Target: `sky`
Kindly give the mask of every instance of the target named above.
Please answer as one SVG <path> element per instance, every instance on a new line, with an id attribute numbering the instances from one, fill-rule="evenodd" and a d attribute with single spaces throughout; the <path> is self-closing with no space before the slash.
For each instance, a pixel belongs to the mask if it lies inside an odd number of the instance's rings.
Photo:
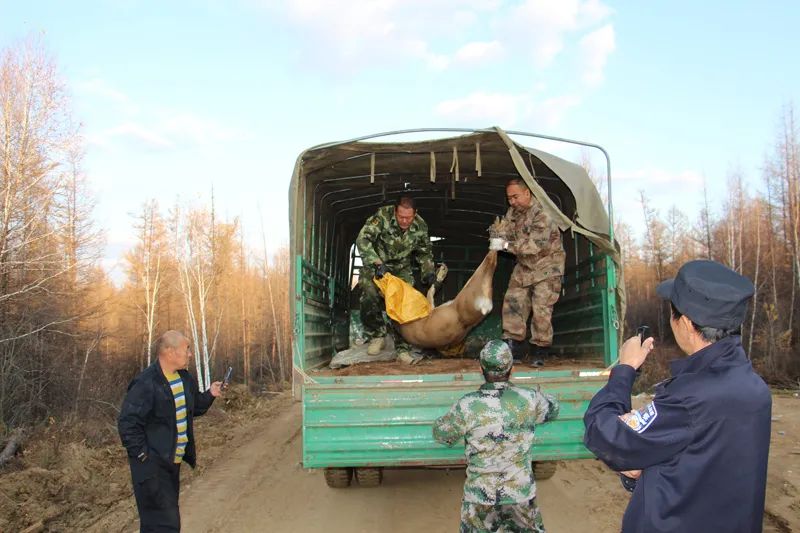
<path id="1" fill-rule="evenodd" d="M 40 35 L 57 62 L 86 141 L 85 170 L 97 201 L 94 216 L 107 237 L 105 265 L 115 278 L 122 273 L 121 255 L 135 243 L 134 216 L 151 197 L 163 206 L 207 203 L 213 193 L 218 213 L 225 218 L 241 217 L 247 240 L 260 247 L 262 222 L 270 249 L 288 241 L 287 189 L 296 158 L 303 149 L 322 143 L 390 130 L 425 127 L 499 127 L 578 139 L 602 145 L 611 154 L 612 195 L 616 217 L 642 230 L 641 189 L 662 214 L 675 204 L 693 219 L 701 205 L 704 182 L 712 205 L 721 207 L 729 174 L 740 171 L 750 191 L 761 188 L 761 168 L 777 137 L 782 110 L 788 105 L 800 105 L 800 75 L 796 55 L 800 47 L 800 3 L 792 1 L 744 2 L 549 0 L 221 0 L 192 1 L 84 0 L 79 2 L 0 0 L 0 49 L 15 45 L 30 34 Z M 580 151 L 544 143 L 527 143 L 578 162 Z M 606 164 L 598 152 L 589 156 L 600 172 Z"/>

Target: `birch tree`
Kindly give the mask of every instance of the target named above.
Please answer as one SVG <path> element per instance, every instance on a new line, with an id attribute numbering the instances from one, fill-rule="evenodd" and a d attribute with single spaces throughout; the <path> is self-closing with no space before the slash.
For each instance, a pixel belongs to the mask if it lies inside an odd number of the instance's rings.
<path id="1" fill-rule="evenodd" d="M 143 205 L 142 211 L 137 220 L 136 227 L 138 235 L 138 243 L 132 252 L 128 254 L 129 274 L 133 279 L 134 284 L 142 293 L 142 297 L 136 301 L 135 305 L 143 317 L 145 329 L 144 356 L 143 366 L 150 366 L 152 359 L 152 351 L 155 333 L 158 325 L 157 312 L 160 294 L 164 276 L 166 236 L 165 226 L 156 201 L 152 199 Z"/>

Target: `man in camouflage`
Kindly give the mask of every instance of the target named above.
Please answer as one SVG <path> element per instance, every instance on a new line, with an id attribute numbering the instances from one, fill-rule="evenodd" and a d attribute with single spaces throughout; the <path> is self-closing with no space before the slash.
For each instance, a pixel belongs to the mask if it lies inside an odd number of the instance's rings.
<path id="1" fill-rule="evenodd" d="M 565 257 L 559 228 L 527 186 L 523 180 L 515 178 L 507 182 L 506 193 L 510 206 L 499 234 L 490 235 L 490 249 L 503 250 L 515 255 L 517 263 L 512 273 L 508 288 L 504 298 L 502 313 L 503 335 L 511 347 L 514 357 L 521 359 L 527 358 L 530 346 L 526 342 L 528 320 L 532 311 L 530 344 L 535 345 L 534 355 L 541 355 L 552 344 L 553 332 L 551 320 L 553 307 L 559 297 L 561 289 L 561 279 L 564 273 Z M 533 365 L 540 366 L 542 361 L 537 359 Z"/>
<path id="2" fill-rule="evenodd" d="M 368 353 L 375 356 L 383 349 L 387 326 L 383 316 L 385 306 L 384 301 L 372 278 L 381 278 L 387 271 L 413 285 L 412 259 L 419 265 L 423 283 L 429 285 L 434 282 L 434 265 L 431 245 L 426 222 L 416 213 L 415 203 L 411 197 L 400 197 L 395 206 L 384 206 L 368 219 L 360 231 L 356 241 L 363 264 L 360 274 L 359 285 L 361 289 L 360 306 L 361 316 L 366 336 L 371 339 L 368 346 Z M 408 364 L 413 364 L 419 360 L 411 354 L 410 346 L 392 329 L 398 360 Z"/>
<path id="3" fill-rule="evenodd" d="M 537 391 L 519 388 L 508 383 L 514 359 L 507 344 L 499 340 L 492 340 L 485 345 L 480 354 L 480 363 L 486 382 L 478 391 L 467 394 L 452 406 L 448 413 L 435 421 L 432 435 L 438 442 L 451 446 L 462 439 L 466 440 L 467 475 L 461 509 L 460 533 L 493 532 L 497 531 L 541 533 L 545 531 L 536 500 L 536 490 L 531 457 L 535 426 L 555 418 L 560 407 L 553 398 Z"/>

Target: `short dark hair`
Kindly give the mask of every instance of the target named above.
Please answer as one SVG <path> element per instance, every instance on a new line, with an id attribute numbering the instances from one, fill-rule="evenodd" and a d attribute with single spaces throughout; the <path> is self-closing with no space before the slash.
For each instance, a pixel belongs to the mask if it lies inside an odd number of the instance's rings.
<path id="1" fill-rule="evenodd" d="M 695 330 L 701 334 L 702 338 L 708 342 L 713 343 L 732 335 L 740 335 L 741 330 L 740 326 L 733 329 L 723 329 L 698 325 L 689 319 Z M 681 318 L 684 315 L 675 307 L 674 303 L 670 301 L 671 312 L 673 321 Z"/>
<path id="2" fill-rule="evenodd" d="M 508 180 L 506 184 L 506 188 L 512 185 L 516 185 L 524 188 L 525 189 L 530 190 L 530 189 L 527 183 L 521 178 L 516 177 Z"/>
<path id="3" fill-rule="evenodd" d="M 482 371 L 484 378 L 487 383 L 504 382 L 509 381 L 511 370 L 503 374 L 489 373 L 485 371 Z"/>
<path id="4" fill-rule="evenodd" d="M 398 198 L 395 204 L 395 211 L 399 207 L 410 208 L 416 211 L 416 202 L 412 197 L 408 196 L 402 196 Z"/>

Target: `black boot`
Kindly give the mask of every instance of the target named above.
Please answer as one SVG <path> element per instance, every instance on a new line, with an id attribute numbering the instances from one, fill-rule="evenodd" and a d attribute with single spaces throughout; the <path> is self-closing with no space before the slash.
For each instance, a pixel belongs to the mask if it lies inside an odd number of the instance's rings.
<path id="1" fill-rule="evenodd" d="M 544 365 L 543 357 L 549 354 L 549 347 L 532 344 L 531 356 L 533 360 L 530 364 L 535 367 L 540 367 Z"/>
<path id="2" fill-rule="evenodd" d="M 524 360 L 528 358 L 529 354 L 529 348 L 530 344 L 525 340 L 519 341 L 512 339 L 503 339 L 509 347 L 513 356 L 514 360 Z"/>

